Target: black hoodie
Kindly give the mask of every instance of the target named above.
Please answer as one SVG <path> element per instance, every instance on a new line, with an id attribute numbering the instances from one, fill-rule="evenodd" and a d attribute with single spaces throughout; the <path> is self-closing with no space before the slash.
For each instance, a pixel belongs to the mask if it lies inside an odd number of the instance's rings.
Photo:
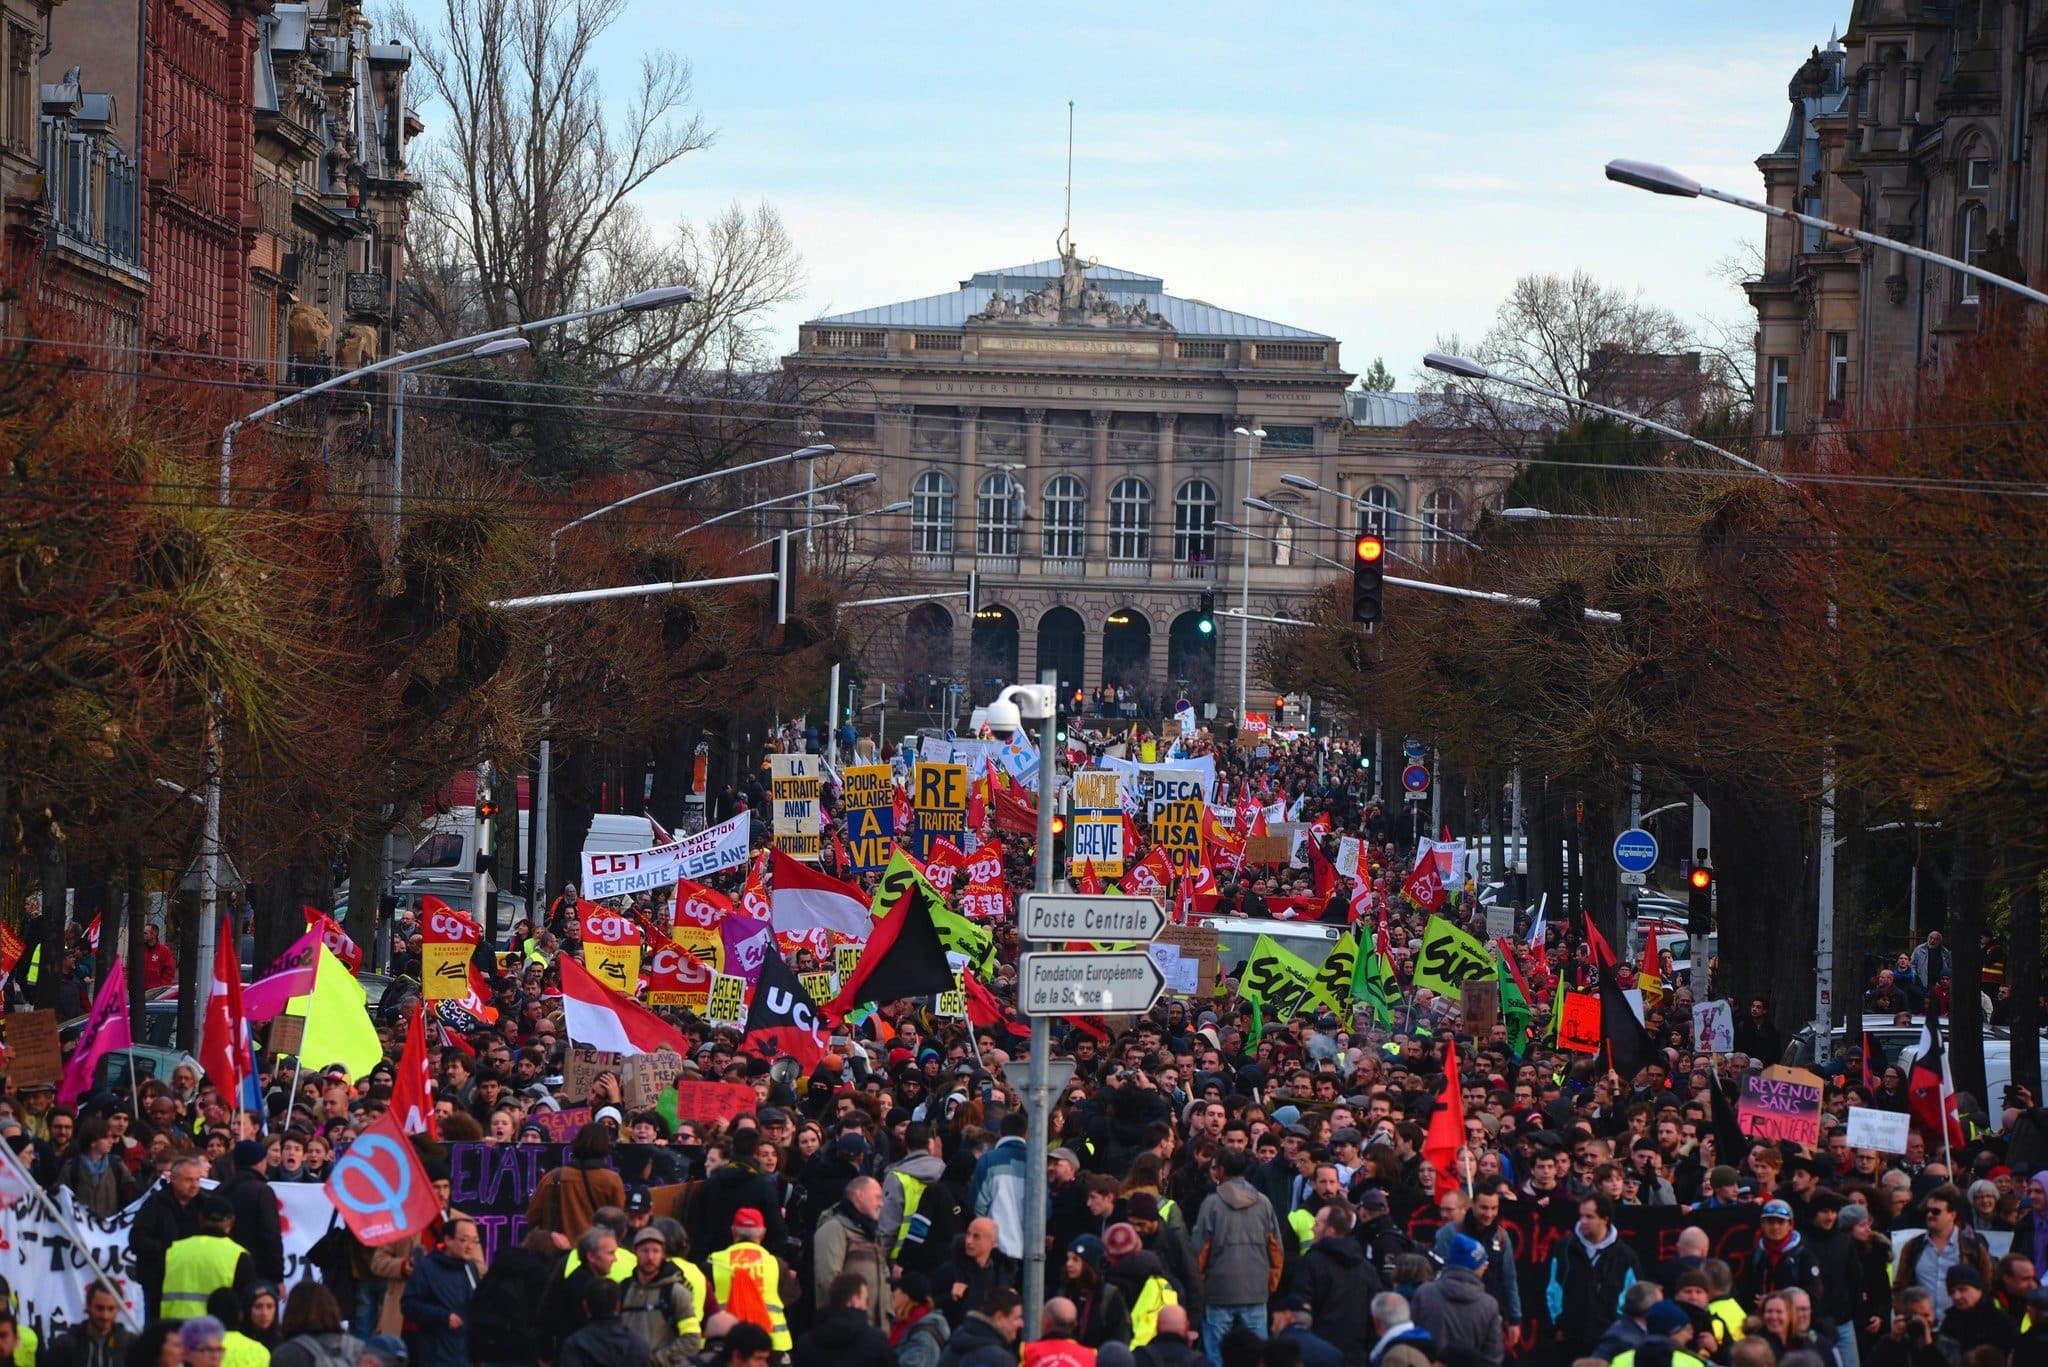
<path id="1" fill-rule="evenodd" d="M 1343 1352 L 1347 1361 L 1362 1359 L 1375 1341 L 1370 1313 L 1370 1300 L 1385 1287 L 1356 1240 L 1349 1237 L 1328 1236 L 1314 1241 L 1295 1266 L 1292 1289 L 1310 1299 L 1316 1333 Z"/>
<path id="2" fill-rule="evenodd" d="M 896 1357 L 886 1333 L 873 1325 L 865 1310 L 843 1307 L 826 1311 L 795 1345 L 792 1361 L 796 1367 L 894 1367 Z"/>

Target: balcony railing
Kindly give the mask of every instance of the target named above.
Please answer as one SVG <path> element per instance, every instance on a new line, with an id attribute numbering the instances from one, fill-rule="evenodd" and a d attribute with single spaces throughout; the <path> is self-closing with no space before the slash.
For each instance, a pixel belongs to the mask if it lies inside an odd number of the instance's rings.
<path id="1" fill-rule="evenodd" d="M 1066 577 L 1084 577 L 1086 572 L 1086 563 L 1083 559 L 1060 557 L 1042 557 L 1039 563 L 1040 573 L 1047 576 Z"/>
<path id="2" fill-rule="evenodd" d="M 1212 562 L 1199 561 L 1195 562 L 1175 562 L 1173 578 L 1177 581 L 1209 581 L 1214 579 L 1214 566 Z"/>
<path id="3" fill-rule="evenodd" d="M 1112 559 L 1105 562 L 1106 577 L 1122 579 L 1149 579 L 1151 575 L 1151 563 L 1144 560 Z"/>
<path id="4" fill-rule="evenodd" d="M 976 557 L 975 569 L 982 574 L 991 574 L 1014 575 L 1018 573 L 1020 560 L 1015 556 L 998 556 L 980 555 Z"/>
<path id="5" fill-rule="evenodd" d="M 912 572 L 926 574 L 952 574 L 955 568 L 955 557 L 950 553 L 913 553 L 911 560 Z"/>
<path id="6" fill-rule="evenodd" d="M 136 264 L 137 167 L 107 133 L 82 129 L 74 118 L 46 115 L 41 120 L 45 200 L 53 225 L 61 236 L 112 259 Z"/>

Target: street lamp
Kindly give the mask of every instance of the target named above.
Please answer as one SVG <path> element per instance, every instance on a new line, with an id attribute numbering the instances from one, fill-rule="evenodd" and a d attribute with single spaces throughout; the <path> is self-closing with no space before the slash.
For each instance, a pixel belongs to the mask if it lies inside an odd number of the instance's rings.
<path id="1" fill-rule="evenodd" d="M 398 368 L 393 405 L 393 487 L 392 532 L 394 548 L 398 540 L 402 517 L 402 506 L 405 483 L 405 397 L 413 374 L 466 360 L 481 360 L 530 350 L 531 342 L 524 336 L 514 336 L 487 342 L 465 353 L 441 357 Z"/>
<path id="2" fill-rule="evenodd" d="M 859 472 L 833 483 L 773 497 L 742 507 L 731 509 L 682 530 L 674 534 L 679 538 L 732 518 L 802 498 L 808 502 L 814 493 L 824 493 L 862 487 L 877 481 L 878 475 L 872 472 Z"/>
<path id="3" fill-rule="evenodd" d="M 1606 163 L 1605 174 L 1611 181 L 1661 195 L 1715 200 L 1773 217 L 1789 220 L 1964 273 L 1983 282 L 2048 306 L 2048 294 L 1979 266 L 1920 247 L 1817 216 L 1758 201 L 1702 185 L 1699 181 L 1674 169 L 1656 163 L 1617 158 Z"/>
<path id="4" fill-rule="evenodd" d="M 219 503 L 229 507 L 234 434 L 240 430 L 308 399 L 374 373 L 403 368 L 452 353 L 477 354 L 490 344 L 554 327 L 620 313 L 641 313 L 690 302 L 693 296 L 687 285 L 648 288 L 612 303 L 499 328 L 402 353 L 357 368 L 281 397 L 225 425 L 220 442 Z M 221 770 L 223 766 L 218 721 L 209 697 L 205 744 L 208 768 L 201 866 L 198 961 L 202 972 L 210 971 L 218 935 L 217 915 L 221 853 L 220 842 Z"/>
<path id="5" fill-rule="evenodd" d="M 1304 490 L 1311 490 L 1348 501 L 1358 510 L 1402 520 L 1413 524 L 1438 537 L 1450 540 L 1474 549 L 1483 549 L 1478 543 L 1441 525 L 1394 508 L 1369 502 L 1362 496 L 1350 496 L 1298 474 L 1282 474 L 1279 479 L 1283 485 Z"/>
<path id="6" fill-rule="evenodd" d="M 807 560 L 811 553 L 811 519 L 816 510 L 808 496 L 805 511 L 805 553 Z M 825 433 L 820 429 L 809 429 L 798 432 L 799 439 L 808 443 L 820 443 L 824 441 Z M 807 494 L 815 480 L 815 467 L 811 467 L 807 472 Z"/>
<path id="7" fill-rule="evenodd" d="M 1218 529 L 1233 534 L 1276 545 L 1285 545 L 1279 539 L 1261 534 L 1231 522 L 1220 521 L 1215 524 Z M 1341 570 L 1347 567 L 1334 559 L 1304 547 L 1290 547 L 1309 557 Z"/>
<path id="8" fill-rule="evenodd" d="M 1302 522 L 1309 526 L 1331 532 L 1345 538 L 1350 538 L 1358 534 L 1325 522 L 1295 510 L 1278 506 L 1264 500 L 1248 498 L 1244 501 L 1248 506 L 1285 518 Z M 1386 555 L 1419 569 L 1427 568 L 1413 559 L 1391 549 L 1383 543 L 1382 548 Z"/>
<path id="9" fill-rule="evenodd" d="M 815 524 L 811 530 L 823 530 L 873 516 L 900 513 L 911 509 L 914 503 L 910 500 L 902 500 L 872 509 L 852 513 Z M 776 538 L 770 538 L 745 547 L 743 553 L 772 544 Z M 836 511 L 839 506 L 834 504 L 817 504 L 813 511 Z"/>
<path id="10" fill-rule="evenodd" d="M 1580 514 L 1561 513 L 1537 507 L 1512 507 L 1499 510 L 1498 515 L 1502 520 L 1512 522 L 1532 522 L 1571 521 L 1630 526 L 1642 526 L 1642 520 L 1635 518 Z"/>

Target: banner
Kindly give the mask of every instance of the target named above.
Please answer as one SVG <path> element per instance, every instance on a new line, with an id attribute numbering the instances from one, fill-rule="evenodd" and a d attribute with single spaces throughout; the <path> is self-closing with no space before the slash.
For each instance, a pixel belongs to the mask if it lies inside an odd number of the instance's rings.
<path id="1" fill-rule="evenodd" d="M 1493 961 L 1484 944 L 1455 926 L 1445 917 L 1431 916 L 1428 922 L 1413 976 L 1414 986 L 1457 999 L 1459 985 L 1473 978 L 1493 978 Z"/>
<path id="2" fill-rule="evenodd" d="M 1152 835 L 1156 848 L 1161 851 L 1176 875 L 1190 874 L 1202 861 L 1202 822 L 1206 804 L 1201 797 L 1185 797 L 1160 804 L 1152 810 Z"/>
<path id="3" fill-rule="evenodd" d="M 422 898 L 422 995 L 429 1001 L 464 1001 L 469 995 L 469 967 L 475 948 L 481 941 L 481 929 L 469 916 L 431 897 Z"/>
<path id="4" fill-rule="evenodd" d="M 1730 1001 L 1722 999 L 1697 1002 L 1693 1008 L 1695 1051 L 1709 1053 L 1733 1053 L 1734 1045 L 1733 1011 Z"/>
<path id="5" fill-rule="evenodd" d="M 747 982 L 744 978 L 722 972 L 713 974 L 704 1018 L 712 1024 L 739 1027 L 743 1025 L 746 1014 Z"/>
<path id="6" fill-rule="evenodd" d="M 1573 991 L 1560 987 L 1558 1047 L 1566 1051 L 1596 1055 L 1600 1050 L 1602 1038 L 1600 1001 L 1597 993 Z"/>
<path id="7" fill-rule="evenodd" d="M 588 901 L 580 901 L 578 909 L 583 964 L 598 981 L 622 995 L 633 996 L 637 988 L 642 954 L 642 938 L 638 927 L 632 919 Z"/>
<path id="8" fill-rule="evenodd" d="M 686 925 L 679 922 L 671 930 L 671 941 L 714 971 L 724 971 L 726 964 L 725 942 L 721 927 L 708 928 Z"/>
<path id="9" fill-rule="evenodd" d="M 685 1007 L 701 1013 L 708 1008 L 713 969 L 675 942 L 657 946 L 647 960 L 647 1005 Z"/>
<path id="10" fill-rule="evenodd" d="M 1778 1065 L 1744 1075 L 1738 1109 L 1739 1128 L 1745 1136 L 1780 1143 L 1788 1142 L 1811 1146 L 1818 1145 L 1824 1080 L 1810 1071 Z"/>
<path id="11" fill-rule="evenodd" d="M 851 765 L 843 771 L 842 803 L 844 808 L 845 838 L 851 874 L 878 873 L 886 864 L 895 833 L 893 806 L 894 788 L 891 765 Z"/>
<path id="12" fill-rule="evenodd" d="M 672 936 L 686 927 L 697 929 L 713 929 L 726 917 L 734 914 L 733 902 L 725 894 L 688 878 L 677 880 L 672 909 Z"/>
<path id="13" fill-rule="evenodd" d="M 1077 871 L 1085 864 L 1091 866 L 1097 877 L 1120 879 L 1124 876 L 1126 858 L 1124 817 L 1120 811 L 1111 813 L 1094 813 L 1076 814 L 1070 827 L 1071 868 Z"/>
<path id="14" fill-rule="evenodd" d="M 673 886 L 682 878 L 700 879 L 747 862 L 750 836 L 750 812 L 742 811 L 729 820 L 670 843 L 631 853 L 585 853 L 583 896 L 597 900 Z"/>
<path id="15" fill-rule="evenodd" d="M 1257 939 L 1244 967 L 1237 995 L 1259 1004 L 1264 1018 L 1269 1026 L 1293 1016 L 1313 997 L 1316 970 L 1265 934 Z"/>
<path id="16" fill-rule="evenodd" d="M 891 912 L 912 881 L 922 885 L 928 894 L 929 909 L 941 942 L 949 953 L 962 956 L 978 975 L 992 976 L 996 957 L 994 937 L 990 930 L 947 908 L 945 899 L 919 871 L 908 855 L 899 848 L 892 856 L 877 885 L 870 907 L 871 916 L 878 921 Z"/>
<path id="17" fill-rule="evenodd" d="M 968 771 L 965 765 L 919 761 L 913 770 L 912 804 L 916 814 L 913 851 L 921 860 L 930 861 L 936 841 L 945 839 L 957 846 L 965 841 L 968 800 Z"/>
<path id="18" fill-rule="evenodd" d="M 819 821 L 819 758 L 808 754 L 771 754 L 770 759 L 770 797 L 773 816 L 772 837 L 775 846 L 791 857 L 814 863 L 820 859 L 821 835 Z"/>

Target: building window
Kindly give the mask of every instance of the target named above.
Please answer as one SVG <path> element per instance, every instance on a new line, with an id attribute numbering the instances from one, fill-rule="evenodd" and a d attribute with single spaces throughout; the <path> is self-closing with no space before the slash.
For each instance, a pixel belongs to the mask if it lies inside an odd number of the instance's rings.
<path id="1" fill-rule="evenodd" d="M 1399 512 L 1399 498 L 1392 488 L 1376 485 L 1365 491 L 1357 506 L 1357 530 L 1362 533 L 1370 532 L 1378 536 L 1384 544 L 1391 544 L 1394 513 Z"/>
<path id="2" fill-rule="evenodd" d="M 1023 485 L 1007 472 L 999 471 L 983 479 L 978 490 L 977 554 L 985 556 L 1014 557 L 1020 554 L 1024 491 Z"/>
<path id="3" fill-rule="evenodd" d="M 1213 562 L 1215 547 L 1214 527 L 1219 499 L 1214 486 L 1204 480 L 1196 479 L 1181 485 L 1175 497 L 1175 560 L 1184 563 Z"/>
<path id="4" fill-rule="evenodd" d="M 1966 163 L 1966 189 L 1989 189 L 1991 184 L 1992 164 L 1991 158 L 1970 158 Z"/>
<path id="5" fill-rule="evenodd" d="M 1782 436 L 1786 433 L 1789 414 L 1789 357 L 1771 357 L 1768 362 L 1767 380 L 1768 418 L 1766 436 Z"/>
<path id="6" fill-rule="evenodd" d="M 1266 435 L 1260 443 L 1261 451 L 1286 450 L 1309 451 L 1313 446 L 1314 430 L 1312 426 L 1304 425 L 1287 426 L 1276 425 L 1267 429 Z"/>
<path id="7" fill-rule="evenodd" d="M 1827 335 L 1828 352 L 1827 399 L 1830 404 L 1839 405 L 1845 401 L 1849 367 L 1849 335 L 1845 332 L 1832 332 Z"/>
<path id="8" fill-rule="evenodd" d="M 1985 251 L 1988 232 L 1988 209 L 1980 202 L 1972 202 L 1963 207 L 1960 222 L 1957 258 L 1970 265 L 1981 267 Z M 1974 302 L 1979 297 L 1980 283 L 1975 277 L 1964 275 L 1961 279 L 1961 301 Z"/>
<path id="9" fill-rule="evenodd" d="M 1460 501 L 1456 494 L 1447 488 L 1439 488 L 1431 493 L 1423 508 L 1423 526 L 1422 548 L 1424 562 L 1433 560 L 1441 546 L 1450 540 L 1448 533 L 1454 532 L 1460 509 Z"/>
<path id="10" fill-rule="evenodd" d="M 953 480 L 942 471 L 927 470 L 914 483 L 912 516 L 913 554 L 949 555 L 952 551 L 955 495 Z"/>
<path id="11" fill-rule="evenodd" d="M 11 24 L 6 27 L 7 47 L 5 71 L 4 144 L 13 151 L 30 153 L 37 126 L 37 114 L 33 81 L 37 63 L 38 36 L 33 29 Z"/>
<path id="12" fill-rule="evenodd" d="M 1143 479 L 1127 475 L 1112 487 L 1109 500 L 1109 524 L 1108 555 L 1111 560 L 1142 561 L 1150 559 L 1149 528 L 1151 512 L 1151 495 L 1149 487 Z"/>
<path id="13" fill-rule="evenodd" d="M 1042 555 L 1052 558 L 1077 559 L 1085 555 L 1085 518 L 1086 498 L 1082 483 L 1072 475 L 1058 475 L 1044 485 L 1043 504 Z"/>

